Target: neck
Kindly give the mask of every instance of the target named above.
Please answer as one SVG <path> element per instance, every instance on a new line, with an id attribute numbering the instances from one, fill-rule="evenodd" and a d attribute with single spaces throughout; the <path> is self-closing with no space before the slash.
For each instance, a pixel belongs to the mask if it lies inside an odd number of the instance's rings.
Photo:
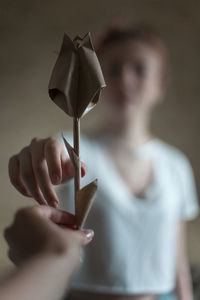
<path id="1" fill-rule="evenodd" d="M 120 143 L 123 143 L 124 146 L 129 148 L 133 148 L 137 147 L 146 142 L 152 138 L 152 136 L 149 130 L 150 116 L 149 114 L 142 112 L 143 113 L 138 112 L 133 115 L 132 113 L 128 118 L 127 117 L 125 122 L 123 121 L 119 122 L 119 121 L 115 119 L 109 120 L 104 128 L 101 132 L 103 137 L 109 139 L 112 143 L 112 139 Z"/>

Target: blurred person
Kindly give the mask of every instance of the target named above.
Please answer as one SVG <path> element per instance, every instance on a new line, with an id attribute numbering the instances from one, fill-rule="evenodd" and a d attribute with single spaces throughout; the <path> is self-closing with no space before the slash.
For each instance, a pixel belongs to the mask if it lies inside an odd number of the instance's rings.
<path id="1" fill-rule="evenodd" d="M 198 213 L 198 206 L 192 171 L 188 160 L 180 151 L 157 138 L 150 132 L 150 123 L 153 109 L 157 104 L 162 102 L 169 80 L 169 65 L 167 49 L 158 35 L 151 30 L 140 26 L 135 28 L 114 28 L 106 30 L 96 48 L 107 86 L 103 92 L 101 104 L 105 110 L 102 116 L 102 127 L 90 132 L 81 138 L 81 155 L 89 170 L 88 175 L 84 180 L 84 184 L 95 178 L 99 179 L 98 193 L 92 210 L 87 221 L 87 227 L 93 226 L 96 238 L 91 247 L 85 250 L 85 260 L 72 281 L 70 299 L 75 300 L 83 299 L 124 300 L 128 299 L 139 300 L 168 299 L 189 300 L 193 299 L 190 275 L 185 246 L 185 221 L 196 217 Z M 25 195 L 35 198 L 41 204 L 46 203 L 55 207 L 58 203 L 58 198 L 53 187 L 65 181 L 65 174 L 69 167 L 68 158 L 63 143 L 57 138 L 35 139 L 19 153 L 11 158 L 9 166 L 9 172 L 11 180 L 15 187 Z M 72 200 L 73 184 L 60 186 L 60 197 L 64 199 L 68 192 Z M 73 208 L 70 203 L 63 203 L 65 209 Z M 71 138 L 68 133 L 67 138 L 70 142 Z"/>
<path id="2" fill-rule="evenodd" d="M 19 267 L 0 283 L 0 299 L 5 300 L 9 300 L 13 299 L 18 300 L 57 300 L 61 299 L 67 288 L 73 274 L 81 262 L 81 248 L 89 243 L 92 239 L 94 234 L 92 230 L 73 230 L 69 227 L 73 227 L 75 223 L 75 217 L 67 212 L 61 211 L 51 207 L 45 206 L 40 206 L 20 209 L 16 214 L 13 224 L 5 230 L 5 237 L 9 246 L 9 258 Z"/>

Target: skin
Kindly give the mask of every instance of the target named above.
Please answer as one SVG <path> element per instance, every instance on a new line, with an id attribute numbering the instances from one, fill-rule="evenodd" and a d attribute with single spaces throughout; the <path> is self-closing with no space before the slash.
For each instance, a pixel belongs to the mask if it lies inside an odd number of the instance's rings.
<path id="1" fill-rule="evenodd" d="M 123 125 L 133 122 L 134 116 L 139 114 L 146 115 L 150 113 L 154 105 L 160 101 L 163 93 L 162 84 L 160 77 L 161 69 L 162 65 L 160 59 L 157 58 L 157 53 L 149 46 L 140 42 L 127 41 L 113 46 L 109 46 L 103 53 L 100 59 L 107 87 L 103 92 L 104 105 L 106 101 L 106 110 L 105 112 L 110 122 L 114 123 L 119 122 Z"/>
<path id="2" fill-rule="evenodd" d="M 161 102 L 165 91 L 164 83 L 162 80 L 162 61 L 155 49 L 143 42 L 139 42 L 128 40 L 121 43 L 116 43 L 106 47 L 100 56 L 100 60 L 107 85 L 107 87 L 103 92 L 101 104 L 104 111 L 104 126 L 89 136 L 96 139 L 105 146 L 110 156 L 123 179 L 131 189 L 133 194 L 142 197 L 153 180 L 153 164 L 151 160 L 142 160 L 132 155 L 124 155 L 124 152 L 134 151 L 141 145 L 152 139 L 153 137 L 150 131 L 150 123 L 152 112 L 155 106 Z M 18 154 L 11 158 L 9 166 L 9 172 L 11 181 L 18 190 L 24 190 L 35 198 L 39 203 L 45 200 L 51 205 L 57 200 L 53 190 L 53 184 L 59 184 L 65 177 L 66 165 L 70 166 L 65 156 L 61 143 L 57 140 L 50 138 L 51 139 L 33 140 L 31 144 L 25 148 Z M 188 271 L 188 267 L 184 267 L 184 273 L 181 274 L 182 266 L 188 266 L 186 256 L 179 253 L 182 249 L 178 248 L 178 257 L 177 278 L 179 283 L 177 286 L 179 300 L 185 300 L 185 295 L 187 295 L 187 300 L 193 299 L 191 288 L 190 276 Z M 141 300 L 150 300 L 155 299 L 155 295 L 143 295 L 139 296 L 135 295 L 132 299 Z M 177 239 L 184 240 L 184 230 L 178 230 Z M 26 165 L 24 159 L 29 155 L 29 162 L 27 158 Z M 43 172 L 44 176 L 39 175 L 39 171 Z M 55 175 L 58 175 L 58 180 L 54 180 Z M 27 182 L 27 174 L 29 179 L 32 182 Z M 88 294 L 85 298 L 90 299 Z M 185 281 L 181 279 L 184 275 Z M 84 299 L 82 295 L 79 299 Z M 37 195 L 34 194 L 37 189 Z"/>
<path id="3" fill-rule="evenodd" d="M 71 162 L 67 157 L 66 152 L 61 142 L 57 138 L 48 137 L 50 138 L 43 139 L 33 138 L 30 144 L 22 149 L 19 154 L 12 156 L 9 161 L 9 176 L 11 182 L 19 192 L 25 196 L 32 197 L 40 204 L 45 205 L 49 205 L 53 207 L 57 206 L 59 201 L 55 192 L 53 185 L 59 184 L 72 178 L 74 174 L 73 166 Z M 82 176 L 84 176 L 86 169 L 82 163 L 81 170 Z"/>
<path id="4" fill-rule="evenodd" d="M 75 217 L 65 212 L 46 206 L 24 208 L 18 211 L 11 226 L 5 230 L 5 237 L 8 243 L 9 249 L 9 257 L 18 267 L 15 272 L 9 275 L 0 285 L 0 298 L 6 300 L 14 299 L 19 300 L 32 300 L 36 299 L 51 300 L 57 300 L 61 299 L 65 292 L 71 278 L 77 268 L 81 262 L 81 248 L 89 243 L 92 239 L 94 234 L 92 230 L 86 230 L 82 231 L 69 229 L 75 225 Z"/>

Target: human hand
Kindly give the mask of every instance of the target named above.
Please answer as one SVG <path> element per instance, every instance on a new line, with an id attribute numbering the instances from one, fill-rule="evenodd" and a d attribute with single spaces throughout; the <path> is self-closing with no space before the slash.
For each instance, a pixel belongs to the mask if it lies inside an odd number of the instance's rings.
<path id="1" fill-rule="evenodd" d="M 41 139 L 35 138 L 31 141 L 30 145 L 25 147 L 17 154 L 11 157 L 9 163 L 9 176 L 11 182 L 19 192 L 28 197 L 32 197 L 40 204 L 48 204 L 53 207 L 57 206 L 59 202 L 53 185 L 57 185 L 72 178 L 74 174 L 74 168 L 67 156 L 63 144 L 58 139 L 50 137 L 51 138 Z M 81 171 L 83 177 L 85 174 L 85 167 L 82 163 Z"/>
<path id="2" fill-rule="evenodd" d="M 72 268 L 76 268 L 79 264 L 81 260 L 81 254 L 80 256 L 81 247 L 89 243 L 92 239 L 94 234 L 92 230 L 77 230 L 69 229 L 75 227 L 75 216 L 66 212 L 47 206 L 35 206 L 21 209 L 17 212 L 12 225 L 5 230 L 5 238 L 9 246 L 9 250 L 8 255 L 12 262 L 18 265 L 27 260 L 37 256 L 49 255 L 58 256 L 66 256 L 70 261 Z"/>

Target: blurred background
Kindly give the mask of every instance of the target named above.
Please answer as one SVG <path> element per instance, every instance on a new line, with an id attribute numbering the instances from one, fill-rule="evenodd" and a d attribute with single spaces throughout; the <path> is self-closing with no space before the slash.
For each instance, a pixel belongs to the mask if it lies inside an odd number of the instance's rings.
<path id="1" fill-rule="evenodd" d="M 1 135 L 0 178 L 1 190 L 0 213 L 0 276 L 12 266 L 6 255 L 6 245 L 3 239 L 3 229 L 10 223 L 17 208 L 34 203 L 29 199 L 24 198 L 11 186 L 7 173 L 7 166 L 9 157 L 28 144 L 33 137 L 46 137 L 71 128 L 71 120 L 49 99 L 47 88 L 50 75 L 57 56 L 55 52 L 59 51 L 64 31 L 72 37 L 78 34 L 84 34 L 89 30 L 93 37 L 113 18 L 121 14 L 126 15 L 132 24 L 143 22 L 153 25 L 164 40 L 169 50 L 172 68 L 172 81 L 164 103 L 155 112 L 152 126 L 154 134 L 183 151 L 188 157 L 194 170 L 198 192 L 200 192 L 200 135 L 200 86 L 199 82 L 200 74 L 200 24 L 199 20 L 200 2 L 196 0 L 115 0 L 88 1 L 62 0 L 58 1 L 46 0 L 41 1 L 37 0 L 33 1 L 18 0 L 14 1 L 0 1 L 0 28 L 1 32 L 0 63 L 1 78 L 0 82 L 1 100 L 0 113 Z M 188 230 L 188 252 L 191 264 L 200 265 L 200 218 L 189 223 Z M 97 126 L 103 118 L 97 107 L 82 120 L 82 129 Z"/>

